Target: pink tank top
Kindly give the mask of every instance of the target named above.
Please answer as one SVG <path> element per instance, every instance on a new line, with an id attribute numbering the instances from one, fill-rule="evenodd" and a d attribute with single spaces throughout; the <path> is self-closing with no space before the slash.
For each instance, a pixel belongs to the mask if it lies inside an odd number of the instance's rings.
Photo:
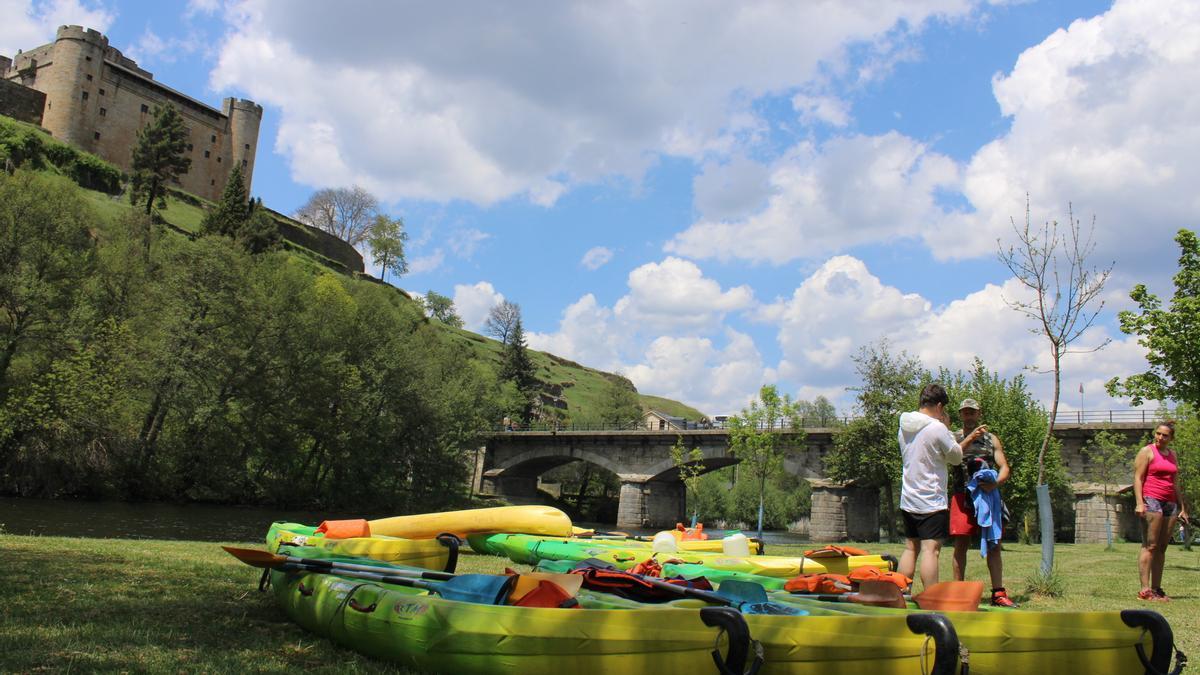
<path id="1" fill-rule="evenodd" d="M 1153 443 L 1147 446 L 1152 450 L 1152 457 L 1147 470 L 1142 492 L 1144 497 L 1148 497 L 1163 501 L 1175 502 L 1177 497 L 1175 489 L 1175 481 L 1178 470 L 1176 456 L 1173 452 L 1167 457 L 1160 453 L 1157 447 Z"/>

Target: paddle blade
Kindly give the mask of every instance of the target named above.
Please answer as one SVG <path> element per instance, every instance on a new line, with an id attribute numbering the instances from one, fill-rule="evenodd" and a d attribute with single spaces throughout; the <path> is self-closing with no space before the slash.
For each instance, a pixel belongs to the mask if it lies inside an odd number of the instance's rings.
<path id="1" fill-rule="evenodd" d="M 446 599 L 481 604 L 501 605 L 505 603 L 516 581 L 516 577 L 503 575 L 463 574 L 443 582 L 434 583 L 422 582 L 421 587 L 426 588 Z"/>
<path id="2" fill-rule="evenodd" d="M 977 611 L 984 588 L 984 583 L 979 581 L 948 581 L 935 584 L 926 589 L 920 595 L 916 595 L 912 598 L 922 610 L 949 611 Z"/>
<path id="3" fill-rule="evenodd" d="M 884 581 L 864 581 L 860 583 L 858 591 L 847 595 L 851 602 L 865 605 L 903 609 L 907 607 L 907 603 L 899 587 L 892 583 Z"/>
<path id="4" fill-rule="evenodd" d="M 721 583 L 715 593 L 720 596 L 729 600 L 735 606 L 764 603 L 768 602 L 768 597 L 764 588 L 759 584 L 747 581 L 729 579 Z"/>
<path id="5" fill-rule="evenodd" d="M 226 546 L 222 546 L 223 549 L 245 564 L 260 568 L 276 568 L 281 567 L 288 563 L 285 556 L 281 556 L 265 551 Z"/>

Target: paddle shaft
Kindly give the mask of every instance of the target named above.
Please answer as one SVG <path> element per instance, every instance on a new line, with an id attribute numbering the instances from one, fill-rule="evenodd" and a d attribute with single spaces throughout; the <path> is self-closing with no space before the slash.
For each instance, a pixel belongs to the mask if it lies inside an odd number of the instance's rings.
<path id="1" fill-rule="evenodd" d="M 351 569 L 332 569 L 326 566 L 315 566 L 290 562 L 275 568 L 281 571 L 288 572 L 296 571 L 334 575 L 411 587 L 427 590 L 434 593 L 441 594 L 441 585 L 428 582 L 416 577 L 355 570 Z"/>
<path id="2" fill-rule="evenodd" d="M 394 570 L 389 574 L 382 573 L 379 566 L 357 564 L 338 561 L 295 557 L 291 556 L 279 556 L 284 558 L 287 564 L 300 565 L 315 569 L 322 568 L 331 571 L 351 570 L 375 574 L 385 574 L 385 576 L 398 576 L 443 581 L 455 578 L 455 574 L 443 572 L 410 570 Z"/>

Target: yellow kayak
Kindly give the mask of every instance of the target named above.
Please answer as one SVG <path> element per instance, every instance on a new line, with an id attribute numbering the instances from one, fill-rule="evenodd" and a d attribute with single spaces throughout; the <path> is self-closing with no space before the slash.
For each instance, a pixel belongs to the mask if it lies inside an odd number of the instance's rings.
<path id="1" fill-rule="evenodd" d="M 378 536 L 402 537 L 408 539 L 433 539 L 442 534 L 452 534 L 463 540 L 473 534 L 486 534 L 502 532 L 513 532 L 552 536 L 569 537 L 573 531 L 570 518 L 560 510 L 549 506 L 529 505 L 487 508 L 401 516 L 370 520 L 335 520 L 323 522 L 316 530 L 331 538 L 344 538 Z"/>
<path id="2" fill-rule="evenodd" d="M 406 539 L 382 536 L 356 537 L 341 539 L 327 538 L 313 527 L 294 523 L 276 522 L 270 527 L 266 540 L 268 551 L 287 554 L 287 548 L 304 546 L 313 547 L 333 555 L 362 557 L 397 564 L 428 569 L 453 571 L 457 561 L 458 542 L 455 538 L 427 539 Z"/>

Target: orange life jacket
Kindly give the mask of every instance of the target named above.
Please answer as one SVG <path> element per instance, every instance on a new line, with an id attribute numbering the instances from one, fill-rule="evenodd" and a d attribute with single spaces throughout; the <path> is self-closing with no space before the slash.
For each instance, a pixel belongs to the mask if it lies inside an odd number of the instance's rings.
<path id="1" fill-rule="evenodd" d="M 853 588 L 850 579 L 844 575 L 823 573 L 819 574 L 811 574 L 798 576 L 787 581 L 784 587 L 789 592 L 798 593 L 840 594 L 850 592 Z"/>

